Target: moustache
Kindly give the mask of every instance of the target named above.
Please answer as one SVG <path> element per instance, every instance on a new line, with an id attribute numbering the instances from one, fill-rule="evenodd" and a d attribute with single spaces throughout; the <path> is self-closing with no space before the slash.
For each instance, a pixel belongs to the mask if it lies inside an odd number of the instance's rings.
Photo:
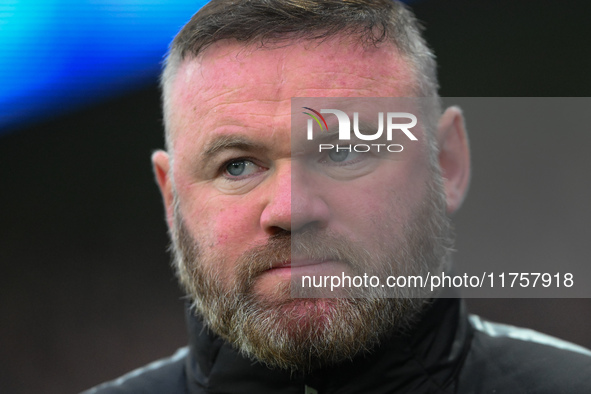
<path id="1" fill-rule="evenodd" d="M 353 269 L 358 270 L 362 267 L 367 267 L 372 258 L 372 253 L 362 246 L 342 236 L 323 231 L 305 231 L 296 233 L 284 232 L 272 235 L 265 244 L 251 248 L 238 259 L 237 266 L 239 276 L 252 280 L 267 270 L 277 267 L 289 265 L 295 266 L 297 261 L 307 260 L 316 261 L 336 261 L 345 264 Z"/>

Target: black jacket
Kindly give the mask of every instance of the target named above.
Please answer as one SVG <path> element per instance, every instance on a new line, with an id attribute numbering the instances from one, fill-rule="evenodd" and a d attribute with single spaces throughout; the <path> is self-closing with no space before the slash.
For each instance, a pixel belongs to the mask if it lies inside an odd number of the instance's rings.
<path id="1" fill-rule="evenodd" d="M 591 394 L 591 352 L 578 346 L 529 330 L 488 322 L 476 316 L 468 316 L 460 299 L 438 299 L 424 315 L 417 327 L 409 334 L 399 336 L 384 344 L 370 356 L 360 357 L 336 367 L 320 370 L 309 376 L 291 376 L 289 372 L 271 370 L 260 364 L 242 357 L 225 342 L 204 329 L 198 318 L 187 316 L 191 343 L 168 359 L 158 361 L 86 392 L 103 394 L 142 393 L 174 394 L 179 393 L 233 393 L 256 394 L 276 393 L 297 394 L 360 393 L 364 394 L 405 393 L 510 393 Z"/>

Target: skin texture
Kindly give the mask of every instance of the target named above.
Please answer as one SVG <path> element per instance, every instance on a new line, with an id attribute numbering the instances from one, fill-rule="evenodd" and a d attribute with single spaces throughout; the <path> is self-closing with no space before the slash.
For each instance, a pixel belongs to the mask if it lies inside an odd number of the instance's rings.
<path id="1" fill-rule="evenodd" d="M 216 269 L 220 285 L 227 287 L 234 282 L 236 273 L 235 263 L 242 254 L 255 247 L 265 244 L 271 236 L 284 232 L 297 232 L 310 225 L 373 248 L 401 237 L 402 229 L 422 204 L 431 175 L 424 136 L 419 130 L 420 147 L 408 150 L 404 160 L 392 164 L 385 160 L 370 171 L 354 178 L 354 187 L 347 188 L 342 179 L 328 176 L 306 176 L 292 155 L 291 118 L 291 97 L 412 97 L 414 79 L 412 71 L 395 48 L 385 45 L 378 48 L 361 48 L 346 41 L 334 39 L 322 43 L 298 42 L 272 49 L 246 47 L 234 42 L 220 42 L 207 49 L 198 59 L 188 59 L 182 64 L 172 86 L 170 124 L 173 135 L 174 160 L 164 151 L 156 152 L 152 158 L 157 180 L 163 195 L 169 226 L 173 226 L 174 210 L 172 173 L 178 200 L 178 209 L 184 220 L 187 231 L 199 244 L 203 254 L 219 257 Z M 450 108 L 441 117 L 436 134 L 448 214 L 459 209 L 467 188 L 469 176 L 469 156 L 462 116 L 458 109 Z M 260 275 L 255 282 L 254 290 L 260 297 L 272 297 L 278 284 L 289 280 L 290 271 L 276 267 Z M 245 175 L 234 179 L 227 169 L 228 160 L 249 159 Z M 248 145 L 219 149 L 208 155 L 220 142 L 239 139 Z"/>

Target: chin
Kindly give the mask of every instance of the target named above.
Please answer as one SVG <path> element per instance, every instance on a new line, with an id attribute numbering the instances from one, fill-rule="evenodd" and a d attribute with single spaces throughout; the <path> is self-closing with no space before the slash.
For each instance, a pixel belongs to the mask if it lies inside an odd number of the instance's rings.
<path id="1" fill-rule="evenodd" d="M 278 308 L 283 316 L 281 324 L 288 335 L 296 333 L 300 336 L 304 333 L 308 333 L 308 335 L 313 336 L 330 327 L 333 320 L 338 311 L 338 308 L 342 305 L 334 299 L 292 299 L 283 303 Z"/>

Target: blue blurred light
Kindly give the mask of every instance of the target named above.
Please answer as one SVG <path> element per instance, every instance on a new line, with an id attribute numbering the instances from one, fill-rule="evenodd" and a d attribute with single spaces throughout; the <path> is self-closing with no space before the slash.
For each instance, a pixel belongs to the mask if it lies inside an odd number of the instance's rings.
<path id="1" fill-rule="evenodd" d="M 3 0 L 0 4 L 0 115 L 0 134 L 86 104 L 91 103 L 118 92 L 135 88 L 148 83 L 154 83 L 160 70 L 160 64 L 168 44 L 183 25 L 207 1 L 168 0 Z"/>
<path id="2" fill-rule="evenodd" d="M 0 132 L 9 130 L 102 98 L 113 93 L 154 82 L 158 74 L 162 57 L 171 39 L 185 22 L 203 5 L 206 1 L 164 0 L 3 0 L 0 6 L 0 88 Z"/>

